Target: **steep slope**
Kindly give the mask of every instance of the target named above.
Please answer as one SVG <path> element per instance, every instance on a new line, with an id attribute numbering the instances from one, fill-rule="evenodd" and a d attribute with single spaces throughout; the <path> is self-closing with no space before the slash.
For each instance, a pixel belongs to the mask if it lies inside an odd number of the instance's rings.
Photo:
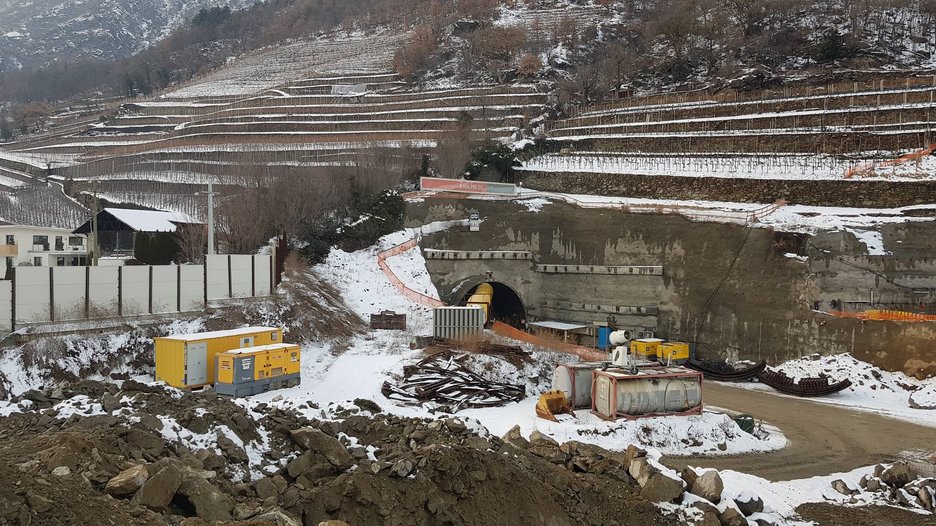
<path id="1" fill-rule="evenodd" d="M 26 67 L 42 66 L 52 62 L 79 58 L 112 59 L 128 56 L 147 48 L 189 19 L 202 7 L 228 6 L 235 10 L 252 4 L 253 0 L 37 0 L 30 2 L 0 2 L 0 73 Z"/>

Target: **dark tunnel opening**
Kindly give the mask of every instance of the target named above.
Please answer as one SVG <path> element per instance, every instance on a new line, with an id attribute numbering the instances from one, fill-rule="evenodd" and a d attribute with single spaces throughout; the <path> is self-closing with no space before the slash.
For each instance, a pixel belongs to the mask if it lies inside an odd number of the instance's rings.
<path id="1" fill-rule="evenodd" d="M 502 283 L 492 281 L 488 283 L 493 289 L 488 321 L 499 321 L 515 327 L 523 329 L 526 321 L 526 313 L 524 305 L 519 295 L 510 287 Z M 462 305 L 477 291 L 478 287 L 474 287 L 463 299 Z"/>

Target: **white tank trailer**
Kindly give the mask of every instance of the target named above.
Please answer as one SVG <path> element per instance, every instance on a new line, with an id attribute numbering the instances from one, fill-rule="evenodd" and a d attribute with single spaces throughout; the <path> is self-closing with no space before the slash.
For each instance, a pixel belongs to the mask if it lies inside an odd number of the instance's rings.
<path id="1" fill-rule="evenodd" d="M 702 414 L 702 373 L 681 368 L 641 368 L 637 373 L 619 369 L 593 370 L 594 396 L 592 402 L 592 413 L 606 420 L 666 415 L 679 415 Z"/>
<path id="2" fill-rule="evenodd" d="M 574 409 L 592 408 L 591 391 L 593 371 L 600 368 L 604 362 L 572 362 L 558 365 L 554 371 L 552 379 L 552 390 L 563 390 Z"/>

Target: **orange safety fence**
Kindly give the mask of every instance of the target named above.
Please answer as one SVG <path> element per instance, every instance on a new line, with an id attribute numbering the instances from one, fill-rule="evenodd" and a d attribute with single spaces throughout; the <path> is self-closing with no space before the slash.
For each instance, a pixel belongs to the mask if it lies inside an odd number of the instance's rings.
<path id="1" fill-rule="evenodd" d="M 564 353 L 573 354 L 586 361 L 600 361 L 609 359 L 607 353 L 582 346 L 548 340 L 528 333 L 501 322 L 496 321 L 491 324 L 491 329 L 494 333 L 507 338 L 524 342 Z"/>
<path id="2" fill-rule="evenodd" d="M 936 315 L 892 310 L 869 310 L 861 312 L 854 312 L 832 311 L 827 313 L 839 317 L 865 320 L 884 321 L 902 321 L 917 322 L 936 321 Z"/>
<path id="3" fill-rule="evenodd" d="M 441 307 L 446 305 L 440 300 L 414 290 L 405 285 L 395 274 L 386 262 L 387 258 L 403 253 L 417 246 L 417 238 L 413 239 L 378 253 L 377 258 L 378 265 L 394 286 L 405 297 L 415 302 L 427 307 Z"/>
<path id="4" fill-rule="evenodd" d="M 847 169 L 844 174 L 844 178 L 848 179 L 856 175 L 866 173 L 873 170 L 878 167 L 896 166 L 908 162 L 917 162 L 923 158 L 936 152 L 936 143 L 917 151 L 905 154 L 895 159 L 888 160 L 877 162 L 872 162 L 860 164 Z"/>

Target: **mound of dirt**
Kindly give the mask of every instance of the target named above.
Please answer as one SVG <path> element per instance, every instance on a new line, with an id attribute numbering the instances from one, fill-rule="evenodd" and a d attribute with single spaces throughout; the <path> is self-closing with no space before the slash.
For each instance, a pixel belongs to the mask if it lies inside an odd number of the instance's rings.
<path id="1" fill-rule="evenodd" d="M 640 488 L 625 469 L 623 455 L 576 443 L 543 447 L 518 447 L 456 418 L 412 419 L 383 414 L 377 405 L 363 402 L 349 408 L 343 420 L 315 421 L 286 410 L 259 405 L 252 410 L 210 392 L 186 393 L 125 381 L 122 385 L 85 381 L 27 393 L 15 400 L 21 411 L 0 419 L 0 524 L 95 525 L 99 524 L 154 525 L 166 524 L 315 525 L 334 518 L 352 524 L 441 524 L 464 525 L 503 524 L 631 524 L 664 525 L 676 523 L 639 495 Z"/>

